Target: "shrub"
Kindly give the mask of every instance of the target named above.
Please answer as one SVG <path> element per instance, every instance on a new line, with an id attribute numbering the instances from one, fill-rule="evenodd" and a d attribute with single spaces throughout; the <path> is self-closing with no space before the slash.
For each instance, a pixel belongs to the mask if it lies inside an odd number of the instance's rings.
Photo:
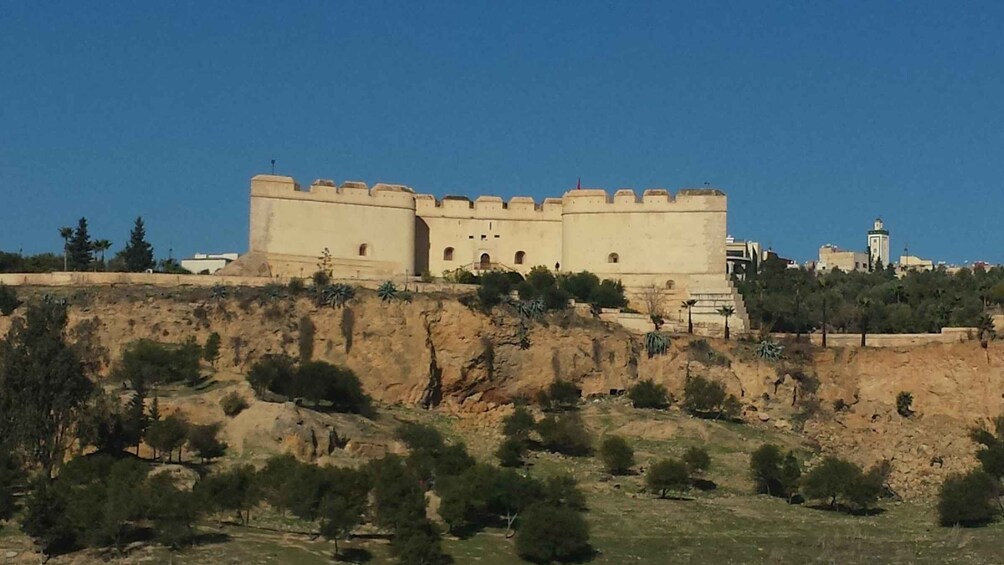
<path id="1" fill-rule="evenodd" d="M 311 275 L 312 283 L 315 288 L 320 288 L 329 285 L 331 278 L 327 272 L 323 270 L 318 270 Z"/>
<path id="2" fill-rule="evenodd" d="M 784 347 L 770 339 L 766 339 L 761 341 L 755 346 L 754 353 L 757 358 L 771 362 L 775 362 L 781 359 Z"/>
<path id="3" fill-rule="evenodd" d="M 866 474 L 858 465 L 833 457 L 828 457 L 819 465 L 810 471 L 802 480 L 803 493 L 808 499 L 827 500 L 830 508 L 836 508 L 839 498 L 849 505 L 858 508 L 865 509 L 874 504 L 882 492 L 881 476 L 873 470 Z"/>
<path id="4" fill-rule="evenodd" d="M 755 493 L 784 498 L 789 498 L 795 493 L 801 473 L 801 468 L 793 452 L 789 451 L 786 455 L 782 455 L 780 448 L 772 444 L 765 444 L 753 452 L 750 461 L 750 473 L 755 485 Z"/>
<path id="5" fill-rule="evenodd" d="M 188 426 L 187 435 L 187 442 L 189 449 L 205 463 L 210 460 L 223 456 L 228 446 L 218 438 L 220 428 L 220 424 L 212 424 L 202 425 L 192 424 Z"/>
<path id="6" fill-rule="evenodd" d="M 527 509 L 521 519 L 521 523 L 516 536 L 516 552 L 523 559 L 536 563 L 544 563 L 573 561 L 588 555 L 590 551 L 588 525 L 580 513 L 571 508 L 547 504 L 534 504 Z"/>
<path id="7" fill-rule="evenodd" d="M 639 382 L 628 390 L 628 396 L 635 408 L 653 408 L 660 409 L 668 406 L 668 394 L 665 386 L 656 383 L 650 379 L 646 379 Z"/>
<path id="8" fill-rule="evenodd" d="M 513 289 L 512 281 L 505 273 L 493 271 L 482 275 L 477 293 L 478 304 L 482 310 L 486 312 L 503 301 Z"/>
<path id="9" fill-rule="evenodd" d="M 691 475 L 700 475 L 707 471 L 710 466 L 711 459 L 706 449 L 694 446 L 689 448 L 685 453 L 682 459 Z"/>
<path id="10" fill-rule="evenodd" d="M 14 312 L 22 302 L 17 297 L 16 291 L 12 288 L 0 283 L 0 315 L 8 316 Z"/>
<path id="11" fill-rule="evenodd" d="M 626 440 L 618 436 L 608 436 L 601 445 L 600 450 L 600 456 L 607 471 L 614 475 L 620 475 L 627 474 L 635 463 L 633 450 Z"/>
<path id="12" fill-rule="evenodd" d="M 154 385 L 178 383 L 182 382 L 191 386 L 200 381 L 199 364 L 203 349 L 191 339 L 181 344 L 165 344 L 142 339 L 130 343 L 126 346 L 121 359 L 113 370 L 114 378 L 133 383 L 134 387 L 139 383 Z"/>
<path id="13" fill-rule="evenodd" d="M 318 305 L 330 307 L 342 307 L 350 300 L 355 297 L 355 288 L 349 285 L 342 283 L 328 284 L 320 287 L 317 293 L 316 298 Z"/>
<path id="14" fill-rule="evenodd" d="M 521 467 L 523 464 L 523 459 L 526 449 L 526 443 L 514 437 L 507 437 L 500 445 L 495 454 L 498 458 L 501 466 L 506 467 Z"/>
<path id="15" fill-rule="evenodd" d="M 291 393 L 310 402 L 316 406 L 327 405 L 335 412 L 368 414 L 370 410 L 370 399 L 363 391 L 359 379 L 350 369 L 340 367 L 321 361 L 312 361 L 301 364 L 294 374 Z"/>
<path id="16" fill-rule="evenodd" d="M 976 456 L 985 472 L 998 479 L 1004 478 L 1004 438 L 1004 416 L 998 416 L 993 421 L 995 434 L 983 427 L 976 428 L 970 431 L 970 438 L 981 446 L 976 452 Z"/>
<path id="17" fill-rule="evenodd" d="M 575 412 L 556 416 L 548 416 L 538 422 L 537 429 L 542 441 L 542 446 L 549 451 L 575 456 L 589 455 L 592 451 L 592 440 L 580 417 Z"/>
<path id="18" fill-rule="evenodd" d="M 669 492 L 686 492 L 690 487 L 690 483 L 687 465 L 683 461 L 672 459 L 665 459 L 652 464 L 646 475 L 646 486 L 651 492 L 658 493 L 660 498 L 665 498 Z"/>
<path id="19" fill-rule="evenodd" d="M 225 415 L 229 417 L 234 417 L 249 407 L 248 402 L 240 394 L 235 391 L 231 391 L 221 399 L 220 404 Z"/>
<path id="20" fill-rule="evenodd" d="M 950 475 L 943 483 L 939 493 L 938 510 L 939 523 L 943 526 L 977 526 L 992 522 L 1001 511 L 998 502 L 1000 494 L 1000 485 L 992 476 L 981 470 L 975 470 L 965 474 Z"/>
<path id="21" fill-rule="evenodd" d="M 728 395 L 723 384 L 698 376 L 690 378 L 685 385 L 683 405 L 687 412 L 697 417 L 717 419 L 722 418 L 733 419 L 738 417 L 741 408 L 737 398 L 733 395 Z"/>
<path id="22" fill-rule="evenodd" d="M 503 433 L 506 437 L 522 441 L 528 441 L 529 435 L 533 430 L 536 422 L 531 412 L 525 407 L 521 406 L 517 406 L 512 413 L 504 419 L 503 426 Z"/>
<path id="23" fill-rule="evenodd" d="M 899 415 L 906 418 L 913 415 L 912 405 L 913 397 L 911 393 L 902 390 L 896 397 L 896 410 Z"/>
<path id="24" fill-rule="evenodd" d="M 292 294 L 297 295 L 302 293 L 306 290 L 305 284 L 302 278 L 294 277 L 290 279 L 287 287 Z"/>
<path id="25" fill-rule="evenodd" d="M 545 395 L 540 396 L 542 400 L 546 399 L 546 405 L 551 408 L 558 409 L 567 409 L 577 406 L 582 391 L 573 383 L 559 379 L 555 379 L 549 386 Z"/>
<path id="26" fill-rule="evenodd" d="M 291 391 L 293 378 L 296 370 L 292 357 L 282 354 L 268 354 L 257 360 L 248 373 L 246 379 L 252 387 L 258 397 L 262 397 L 266 391 L 272 391 L 278 394 L 287 394 Z"/>

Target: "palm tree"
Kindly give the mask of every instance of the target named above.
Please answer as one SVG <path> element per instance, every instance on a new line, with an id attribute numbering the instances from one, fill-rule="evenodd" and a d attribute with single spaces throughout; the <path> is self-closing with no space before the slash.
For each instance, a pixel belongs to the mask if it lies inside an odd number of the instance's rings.
<path id="1" fill-rule="evenodd" d="M 693 334 L 692 308 L 699 302 L 695 299 L 689 299 L 682 302 L 682 306 L 687 309 L 688 315 L 688 334 Z"/>
<path id="2" fill-rule="evenodd" d="M 107 270 L 107 266 L 105 264 L 105 252 L 111 248 L 112 244 L 109 240 L 105 239 L 100 239 L 93 242 L 93 246 L 94 250 L 100 253 L 100 262 L 105 270 Z"/>
<path id="3" fill-rule="evenodd" d="M 721 307 L 717 310 L 718 314 L 722 315 L 725 319 L 724 337 L 727 340 L 731 339 L 730 338 L 729 318 L 735 314 L 735 309 L 732 305 L 727 305 Z"/>
<path id="4" fill-rule="evenodd" d="M 59 233 L 60 237 L 64 239 L 64 271 L 67 271 L 68 267 L 67 258 L 68 254 L 69 242 L 70 239 L 73 235 L 73 229 L 70 227 L 59 227 Z"/>
<path id="5" fill-rule="evenodd" d="M 858 298 L 860 328 L 861 334 L 860 347 L 866 347 L 866 336 L 868 328 L 870 314 L 870 310 L 872 303 L 871 299 L 867 297 Z"/>

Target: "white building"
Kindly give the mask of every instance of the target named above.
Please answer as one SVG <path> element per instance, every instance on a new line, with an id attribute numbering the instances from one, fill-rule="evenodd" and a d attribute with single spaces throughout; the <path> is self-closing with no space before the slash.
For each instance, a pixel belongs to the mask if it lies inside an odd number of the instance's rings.
<path id="1" fill-rule="evenodd" d="M 194 274 L 212 274 L 221 269 L 231 262 L 238 259 L 238 253 L 225 253 L 217 254 L 195 253 L 193 257 L 181 260 L 181 267 L 189 271 Z"/>

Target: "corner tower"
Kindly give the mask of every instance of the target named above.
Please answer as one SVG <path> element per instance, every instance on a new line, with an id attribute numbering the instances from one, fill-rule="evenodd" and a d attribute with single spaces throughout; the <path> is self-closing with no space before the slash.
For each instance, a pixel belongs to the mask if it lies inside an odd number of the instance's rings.
<path id="1" fill-rule="evenodd" d="M 876 218 L 873 225 L 873 229 L 869 230 L 867 238 L 870 264 L 875 265 L 880 262 L 884 266 L 888 266 L 890 262 L 890 255 L 889 232 L 885 228 L 881 218 Z"/>

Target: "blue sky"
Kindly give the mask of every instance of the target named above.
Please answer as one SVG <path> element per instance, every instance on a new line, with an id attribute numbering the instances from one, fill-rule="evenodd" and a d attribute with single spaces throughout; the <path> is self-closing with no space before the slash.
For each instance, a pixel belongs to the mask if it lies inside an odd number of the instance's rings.
<path id="1" fill-rule="evenodd" d="M 711 184 L 729 193 L 729 231 L 799 259 L 811 259 L 823 242 L 862 249 L 872 218 L 881 214 L 891 232 L 894 256 L 909 242 L 910 252 L 938 260 L 1004 262 L 998 224 L 1004 201 L 1004 2 L 479 2 L 0 2 L 0 249 L 29 252 L 62 249 L 56 229 L 86 215 L 95 235 L 123 245 L 134 217 L 143 215 L 158 256 L 247 249 L 248 179 L 277 159 L 277 171 L 307 183 L 316 178 L 400 183 L 434 194 L 559 195 L 581 176 L 584 187 L 678 188 Z"/>

